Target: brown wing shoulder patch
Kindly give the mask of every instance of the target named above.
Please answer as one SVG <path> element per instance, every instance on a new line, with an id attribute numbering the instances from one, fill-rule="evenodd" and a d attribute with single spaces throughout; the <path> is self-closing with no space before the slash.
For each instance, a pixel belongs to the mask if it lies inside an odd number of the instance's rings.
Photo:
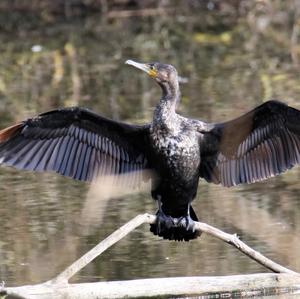
<path id="1" fill-rule="evenodd" d="M 18 130 L 19 129 L 23 126 L 23 123 L 19 123 L 14 125 L 13 125 L 4 129 L 0 131 L 0 142 L 4 142 L 10 138 L 14 136 L 14 135 Z"/>

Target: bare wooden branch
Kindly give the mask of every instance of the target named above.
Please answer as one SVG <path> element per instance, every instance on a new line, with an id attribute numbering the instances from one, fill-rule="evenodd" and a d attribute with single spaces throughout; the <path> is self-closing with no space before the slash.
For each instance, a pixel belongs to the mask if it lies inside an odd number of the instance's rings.
<path id="1" fill-rule="evenodd" d="M 145 213 L 137 216 L 117 230 L 71 265 L 55 278 L 51 281 L 54 283 L 67 283 L 69 279 L 73 276 L 94 259 L 103 252 L 121 239 L 137 227 L 144 223 L 154 223 L 156 220 L 156 216 Z M 220 239 L 232 245 L 257 262 L 272 271 L 278 273 L 299 274 L 274 262 L 251 248 L 239 239 L 236 234 L 229 234 L 205 223 L 200 222 L 196 222 L 196 229 Z"/>
<path id="2" fill-rule="evenodd" d="M 195 277 L 148 279 L 127 281 L 107 282 L 76 284 L 69 284 L 68 280 L 79 271 L 104 251 L 117 242 L 143 223 L 154 223 L 156 220 L 156 216 L 146 213 L 137 216 L 114 232 L 104 240 L 71 265 L 55 278 L 45 283 L 31 286 L 27 286 L 8 288 L 0 288 L 0 291 L 4 294 L 12 294 L 25 297 L 29 299 L 70 298 L 74 299 L 78 298 L 82 299 L 105 298 L 144 297 L 148 297 L 177 295 L 226 294 L 239 291 L 241 297 L 249 297 L 255 294 L 264 295 L 266 291 L 274 291 L 277 293 L 287 293 L 300 289 L 300 276 L 299 274 L 276 263 L 265 257 L 248 246 L 238 238 L 236 234 L 231 235 L 205 223 L 200 222 L 196 222 L 196 229 L 220 239 L 232 245 L 248 256 L 262 265 L 273 271 L 282 274 L 258 274 L 217 277 Z"/>
<path id="3" fill-rule="evenodd" d="M 55 283 L 67 283 L 69 279 L 73 276 L 88 264 L 99 255 L 128 234 L 133 230 L 139 226 L 144 223 L 151 223 L 155 221 L 156 217 L 152 215 L 148 214 L 142 214 L 137 216 L 131 220 L 114 232 L 109 236 L 80 258 L 71 265 L 55 278 L 50 282 Z"/>
<path id="4" fill-rule="evenodd" d="M 236 234 L 229 234 L 222 231 L 216 228 L 205 223 L 200 222 L 196 222 L 196 229 L 206 233 L 224 241 L 235 247 L 243 253 L 263 266 L 276 273 L 287 273 L 300 275 L 298 273 L 280 265 L 274 262 L 253 249 L 240 240 Z"/>
<path id="5" fill-rule="evenodd" d="M 207 277 L 184 277 L 144 279 L 125 281 L 118 281 L 60 285 L 54 284 L 45 284 L 8 288 L 4 291 L 8 294 L 21 295 L 28 299 L 80 299 L 121 298 L 152 297 L 156 298 L 160 296 L 174 297 L 177 296 L 192 296 L 211 295 L 218 298 L 232 298 L 238 294 L 238 297 L 249 297 L 276 294 L 276 295 L 297 292 L 300 288 L 300 280 L 299 276 L 288 274 L 261 273 L 261 274 L 242 275 Z"/>

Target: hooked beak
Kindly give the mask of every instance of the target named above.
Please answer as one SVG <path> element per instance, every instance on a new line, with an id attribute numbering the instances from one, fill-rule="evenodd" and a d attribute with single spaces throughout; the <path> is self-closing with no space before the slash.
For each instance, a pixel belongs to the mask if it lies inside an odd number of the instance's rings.
<path id="1" fill-rule="evenodd" d="M 145 72 L 151 77 L 155 78 L 157 74 L 157 71 L 153 69 L 150 68 L 148 64 L 140 63 L 136 62 L 132 60 L 128 60 L 124 63 L 130 65 L 131 65 Z"/>

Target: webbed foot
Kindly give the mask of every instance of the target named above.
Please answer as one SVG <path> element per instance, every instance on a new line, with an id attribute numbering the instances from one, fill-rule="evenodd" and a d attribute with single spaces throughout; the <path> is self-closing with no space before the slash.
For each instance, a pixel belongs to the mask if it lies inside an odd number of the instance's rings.
<path id="1" fill-rule="evenodd" d="M 187 214 L 178 218 L 174 218 L 171 216 L 165 214 L 162 208 L 162 204 L 160 198 L 158 198 L 158 210 L 156 214 L 157 218 L 155 223 L 150 225 L 150 231 L 156 235 L 163 237 L 164 239 L 180 241 L 188 241 L 196 238 L 201 235 L 201 231 L 196 231 L 196 226 L 195 221 L 198 220 L 196 215 L 194 211 L 191 207 L 190 204 L 188 205 Z"/>
<path id="2" fill-rule="evenodd" d="M 188 231 L 196 232 L 195 231 L 195 227 L 196 229 L 195 221 L 189 216 L 191 215 L 186 215 L 188 216 L 183 216 L 179 218 L 176 219 L 177 224 L 176 222 L 175 224 L 176 226 L 184 228 Z"/>
<path id="3" fill-rule="evenodd" d="M 157 234 L 159 234 L 165 230 L 169 230 L 170 228 L 174 227 L 175 223 L 174 222 L 174 218 L 165 214 L 164 213 L 160 208 L 157 213 L 157 222 L 156 220 L 157 226 Z"/>

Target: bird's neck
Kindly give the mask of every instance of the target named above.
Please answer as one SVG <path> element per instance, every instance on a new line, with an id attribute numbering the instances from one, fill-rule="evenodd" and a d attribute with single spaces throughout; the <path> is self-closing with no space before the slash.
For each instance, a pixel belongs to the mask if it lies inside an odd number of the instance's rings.
<path id="1" fill-rule="evenodd" d="M 162 91 L 162 96 L 159 103 L 157 105 L 154 112 L 154 116 L 153 123 L 155 127 L 163 127 L 167 129 L 171 129 L 175 127 L 178 116 L 176 113 L 176 108 L 180 98 L 180 92 L 178 83 L 175 84 L 161 83 L 160 84 Z"/>
<path id="2" fill-rule="evenodd" d="M 176 81 L 171 83 L 169 82 L 160 82 L 159 84 L 161 88 L 162 92 L 162 96 L 161 101 L 165 99 L 169 101 L 174 102 L 174 110 L 176 107 L 176 105 L 179 100 L 180 96 L 180 91 L 178 82 L 177 77 L 174 81 Z"/>

